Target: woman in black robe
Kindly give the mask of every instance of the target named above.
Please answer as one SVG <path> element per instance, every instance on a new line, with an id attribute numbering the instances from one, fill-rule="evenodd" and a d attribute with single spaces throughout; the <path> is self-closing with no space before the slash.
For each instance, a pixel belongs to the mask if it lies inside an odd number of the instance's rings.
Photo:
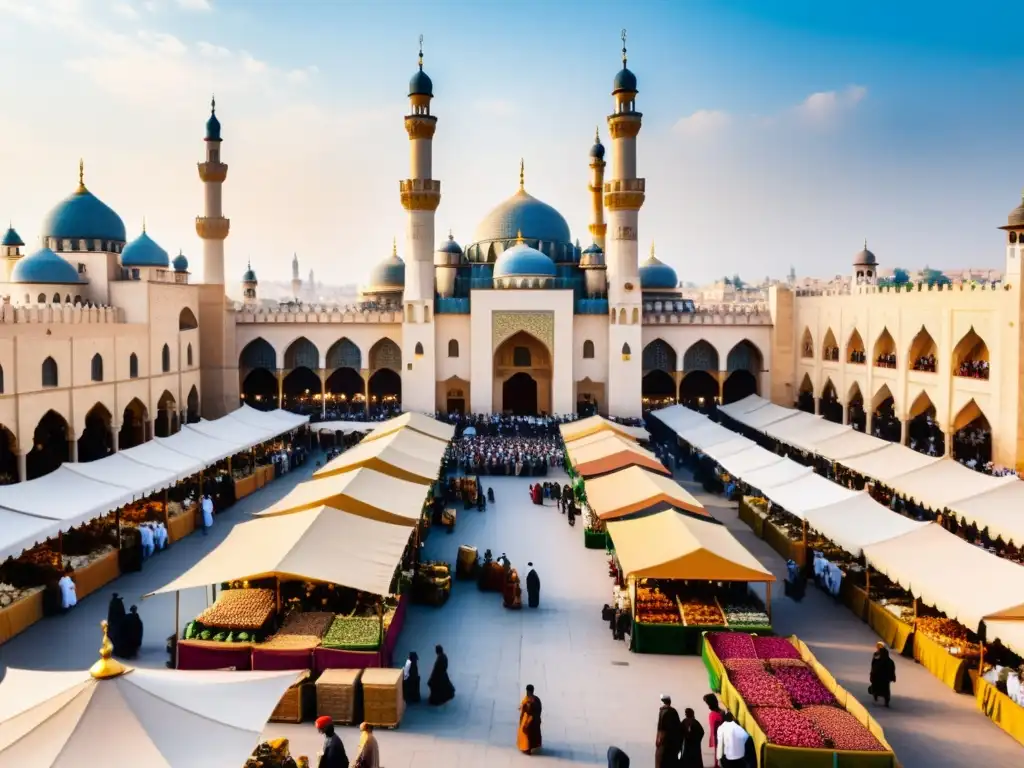
<path id="1" fill-rule="evenodd" d="M 108 636 L 114 647 L 114 654 L 119 657 L 126 658 L 123 634 L 126 612 L 123 599 L 118 593 L 114 593 L 108 606 L 108 614 L 107 618 L 108 628 Z"/>
<path id="2" fill-rule="evenodd" d="M 878 642 L 876 650 L 871 661 L 869 693 L 873 696 L 875 703 L 881 697 L 885 706 L 889 708 L 891 695 L 891 683 L 896 681 L 895 666 L 883 642 Z"/>
<path id="3" fill-rule="evenodd" d="M 702 745 L 705 733 L 703 726 L 695 718 L 695 714 L 693 708 L 684 708 L 684 717 L 681 724 L 683 738 L 680 768 L 703 768 Z"/>
<path id="4" fill-rule="evenodd" d="M 455 697 L 455 690 L 448 675 L 448 659 L 441 645 L 437 645 L 435 649 L 436 655 L 435 663 L 427 683 L 430 690 L 428 703 L 433 706 L 442 705 Z"/>
<path id="5" fill-rule="evenodd" d="M 418 668 L 418 655 L 414 652 L 410 652 L 403 673 L 403 695 L 405 703 L 417 703 L 421 701 L 420 688 L 420 676 Z"/>
<path id="6" fill-rule="evenodd" d="M 134 658 L 138 653 L 143 640 L 143 624 L 137 610 L 137 606 L 132 605 L 129 613 L 125 616 L 122 628 L 123 658 Z"/>

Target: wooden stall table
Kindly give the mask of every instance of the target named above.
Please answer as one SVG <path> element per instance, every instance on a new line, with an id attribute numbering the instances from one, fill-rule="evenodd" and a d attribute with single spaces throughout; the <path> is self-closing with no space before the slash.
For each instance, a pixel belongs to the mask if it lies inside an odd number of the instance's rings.
<path id="1" fill-rule="evenodd" d="M 235 495 L 236 501 L 241 499 L 253 493 L 257 489 L 255 473 L 242 478 L 234 480 L 235 490 Z"/>
<path id="2" fill-rule="evenodd" d="M 913 658 L 947 686 L 956 692 L 964 692 L 968 690 L 968 660 L 957 657 L 952 654 L 935 640 L 921 632 L 915 632 L 913 640 Z"/>
<path id="3" fill-rule="evenodd" d="M 244 671 L 251 671 L 253 643 L 233 643 L 202 640 L 177 640 L 178 670 L 219 670 L 230 669 Z"/>
<path id="4" fill-rule="evenodd" d="M 767 515 L 754 505 L 747 501 L 748 497 L 744 497 L 739 501 L 738 513 L 739 519 L 749 526 L 759 538 L 764 538 L 764 533 L 765 523 Z"/>
<path id="5" fill-rule="evenodd" d="M 360 712 L 360 679 L 363 673 L 363 669 L 347 669 L 334 668 L 325 670 L 316 682 L 317 716 L 330 716 L 336 724 L 350 725 L 356 723 Z"/>
<path id="6" fill-rule="evenodd" d="M 405 707 L 402 685 L 403 679 L 403 670 L 390 668 L 364 669 L 361 679 L 364 712 L 363 720 L 371 725 L 383 727 L 396 727 L 400 724 Z"/>
<path id="7" fill-rule="evenodd" d="M 80 600 L 121 576 L 120 569 L 118 551 L 114 549 L 86 566 L 72 572 L 72 578 L 75 583 L 77 600 Z"/>
<path id="8" fill-rule="evenodd" d="M 975 683 L 975 696 L 979 709 L 1000 728 L 1024 746 L 1024 707 L 1016 703 L 979 675 Z"/>
<path id="9" fill-rule="evenodd" d="M 802 569 L 806 562 L 806 549 L 801 542 L 793 541 L 784 530 L 765 519 L 763 531 L 763 538 L 772 548 L 786 560 L 792 560 Z"/>
<path id="10" fill-rule="evenodd" d="M 193 533 L 197 527 L 197 516 L 199 509 L 199 504 L 193 504 L 182 513 L 176 516 L 168 518 L 167 524 L 168 538 L 171 543 L 178 541 Z"/>
<path id="11" fill-rule="evenodd" d="M 36 591 L 0 610 L 0 646 L 43 618 L 43 599 L 44 587 L 37 587 Z"/>
<path id="12" fill-rule="evenodd" d="M 868 600 L 867 607 L 867 623 L 888 646 L 901 655 L 905 653 L 908 643 L 914 635 L 914 627 L 898 619 L 883 607 L 874 601 Z"/>
<path id="13" fill-rule="evenodd" d="M 863 621 L 867 621 L 867 610 L 868 598 L 865 590 L 853 585 L 849 578 L 844 578 L 840 586 L 840 591 L 839 595 L 840 601 L 850 609 L 856 617 Z"/>
<path id="14" fill-rule="evenodd" d="M 275 467 L 273 463 L 257 467 L 257 476 L 259 477 L 258 486 L 262 487 L 270 483 L 275 477 Z"/>
<path id="15" fill-rule="evenodd" d="M 312 684 L 310 680 L 310 671 L 307 669 L 302 671 L 298 678 L 283 695 L 269 719 L 270 722 L 300 723 L 307 719 L 311 708 L 312 698 L 310 691 Z"/>

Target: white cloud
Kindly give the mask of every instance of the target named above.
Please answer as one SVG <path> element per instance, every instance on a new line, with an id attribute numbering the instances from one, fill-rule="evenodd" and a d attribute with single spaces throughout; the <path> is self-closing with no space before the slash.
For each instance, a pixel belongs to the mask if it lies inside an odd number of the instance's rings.
<path id="1" fill-rule="evenodd" d="M 183 10 L 207 12 L 212 10 L 212 6 L 209 0 L 176 0 L 176 5 Z"/>
<path id="2" fill-rule="evenodd" d="M 231 51 L 225 47 L 204 41 L 199 41 L 196 46 L 200 54 L 205 57 L 221 59 L 227 58 L 231 56 Z"/>
<path id="3" fill-rule="evenodd" d="M 673 132 L 677 135 L 684 137 L 701 139 L 710 137 L 720 133 L 729 127 L 732 123 L 732 118 L 727 112 L 716 110 L 699 110 L 688 116 L 680 119 L 673 125 Z"/>
<path id="4" fill-rule="evenodd" d="M 243 67 L 246 71 L 252 74 L 261 74 L 267 71 L 268 65 L 263 61 L 257 59 L 246 51 L 241 51 L 240 55 Z"/>
<path id="5" fill-rule="evenodd" d="M 138 33 L 139 39 L 159 52 L 173 56 L 179 56 L 187 52 L 187 46 L 180 40 L 171 34 L 142 31 Z"/>
<path id="6" fill-rule="evenodd" d="M 129 2 L 116 2 L 110 7 L 113 13 L 118 16 L 129 19 L 134 19 L 138 18 L 139 14 L 136 8 L 132 6 Z"/>
<path id="7" fill-rule="evenodd" d="M 299 84 L 308 82 L 311 78 L 319 73 L 318 67 L 314 66 L 309 66 L 299 69 L 294 69 L 288 72 L 286 76 L 289 82 Z"/>
<path id="8" fill-rule="evenodd" d="M 867 88 L 859 85 L 851 85 L 840 91 L 826 91 L 813 93 L 804 100 L 796 109 L 797 114 L 805 120 L 819 123 L 831 121 L 843 113 L 857 106 L 867 95 Z"/>

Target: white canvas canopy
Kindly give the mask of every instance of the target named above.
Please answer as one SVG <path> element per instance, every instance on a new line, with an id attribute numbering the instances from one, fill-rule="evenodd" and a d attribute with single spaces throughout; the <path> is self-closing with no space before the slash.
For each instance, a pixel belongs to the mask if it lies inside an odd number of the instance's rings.
<path id="1" fill-rule="evenodd" d="M 809 510 L 805 513 L 804 518 L 808 524 L 846 551 L 857 556 L 861 554 L 864 547 L 901 536 L 928 524 L 912 520 L 893 512 L 873 499 L 865 492 L 860 492 L 843 501 Z"/>
<path id="2" fill-rule="evenodd" d="M 938 462 L 940 459 L 927 456 L 905 446 L 890 443 L 887 447 L 862 455 L 844 459 L 841 464 L 867 477 L 887 483 L 893 478 Z"/>
<path id="3" fill-rule="evenodd" d="M 983 494 L 1009 484 L 1020 481 L 1013 476 L 996 477 L 972 470 L 951 459 L 941 459 L 917 470 L 893 477 L 886 483 L 900 493 L 934 510 L 941 510 L 958 501 Z M 1019 508 L 1023 516 L 1024 508 Z"/>
<path id="4" fill-rule="evenodd" d="M 269 411 L 261 411 L 245 404 L 223 417 L 236 420 L 253 427 L 266 431 L 270 437 L 275 437 L 295 429 L 309 422 L 309 416 L 292 413 L 281 409 Z"/>
<path id="5" fill-rule="evenodd" d="M 674 431 L 678 433 L 680 429 L 700 423 L 709 421 L 706 415 L 678 404 L 651 412 L 652 415 Z"/>
<path id="6" fill-rule="evenodd" d="M 96 481 L 123 488 L 131 493 L 134 501 L 147 497 L 160 490 L 173 486 L 178 480 L 175 472 L 156 468 L 134 462 L 120 453 L 115 453 L 101 459 L 83 463 L 67 463 L 63 465 L 67 470 Z"/>
<path id="7" fill-rule="evenodd" d="M 681 438 L 700 451 L 735 439 L 736 433 L 714 422 L 708 421 L 704 424 L 700 423 L 684 428 L 677 433 Z"/>
<path id="8" fill-rule="evenodd" d="M 203 462 L 197 459 L 169 449 L 157 441 L 151 440 L 134 447 L 120 451 L 116 454 L 139 464 L 172 472 L 177 480 L 182 480 L 199 472 L 204 466 Z"/>
<path id="9" fill-rule="evenodd" d="M 253 426 L 228 416 L 208 421 L 204 419 L 197 423 L 184 426 L 182 432 L 193 431 L 205 436 L 227 443 L 234 447 L 234 454 L 246 450 L 275 436 L 266 428 Z"/>
<path id="10" fill-rule="evenodd" d="M 963 540 L 935 524 L 930 524 L 896 538 L 864 547 L 864 553 L 870 565 L 916 596 L 976 632 L 983 618 L 1020 605 L 1024 589 L 1024 568 L 1012 561 L 993 556 L 985 550 Z"/>
<path id="11" fill-rule="evenodd" d="M 205 435 L 195 430 L 185 428 L 166 438 L 154 438 L 154 442 L 163 447 L 181 454 L 198 461 L 204 466 L 212 465 L 237 453 L 238 449 L 235 445 Z"/>
<path id="12" fill-rule="evenodd" d="M 338 509 L 322 506 L 306 511 L 254 520 L 235 526 L 220 545 L 180 576 L 147 596 L 239 580 L 253 580 L 275 576 L 288 580 L 306 580 L 334 584 L 378 595 L 390 594 L 392 581 L 413 529 L 352 515 Z"/>
<path id="13" fill-rule="evenodd" d="M 808 419 L 801 419 L 797 416 L 777 422 L 765 428 L 765 432 L 776 439 L 808 452 L 813 452 L 817 444 L 827 439 L 834 438 L 852 430 L 851 427 L 829 421 L 821 417 L 804 414 Z"/>
<path id="14" fill-rule="evenodd" d="M 40 671 L 9 668 L 0 686 L 0 767 L 29 766 L 36 768 L 78 768 L 89 765 L 117 768 L 218 768 L 242 765 L 259 742 L 265 724 L 287 689 L 297 680 L 297 672 L 179 671 L 123 668 L 125 672 L 109 679 L 95 679 L 88 670 L 62 671 Z"/>
<path id="15" fill-rule="evenodd" d="M 734 403 L 719 406 L 719 410 L 734 419 L 739 420 L 736 416 L 750 413 L 764 407 L 771 402 L 755 394 L 752 394 Z"/>
<path id="16" fill-rule="evenodd" d="M 949 508 L 958 515 L 982 528 L 987 527 L 992 538 L 1001 537 L 1006 541 L 1011 541 L 1019 547 L 1024 544 L 1024 481 L 1013 480 L 992 490 L 949 504 Z"/>
<path id="17" fill-rule="evenodd" d="M 892 445 L 890 442 L 855 430 L 851 428 L 834 436 L 821 440 L 814 445 L 813 450 L 817 454 L 833 461 L 839 461 L 877 451 Z"/>
<path id="18" fill-rule="evenodd" d="M 10 557 L 16 557 L 33 546 L 57 535 L 61 528 L 57 521 L 26 514 L 7 509 L 0 508 L 0 530 L 2 534 L 0 541 L 0 563 Z"/>
<path id="19" fill-rule="evenodd" d="M 758 447 L 755 442 L 745 437 L 739 436 L 734 436 L 733 438 L 724 442 L 713 445 L 704 450 L 704 453 L 720 464 L 727 458 L 749 450 L 754 447 Z"/>
<path id="20" fill-rule="evenodd" d="M 374 422 L 356 421 L 331 421 L 317 422 L 311 425 L 319 431 L 340 432 L 347 434 L 355 432 L 370 432 L 375 426 Z"/>
<path id="21" fill-rule="evenodd" d="M 771 501 L 796 517 L 803 519 L 808 511 L 848 500 L 857 495 L 857 491 L 852 491 L 817 474 L 812 472 L 790 482 L 761 489 Z"/>
<path id="22" fill-rule="evenodd" d="M 744 479 L 751 473 L 788 460 L 753 443 L 748 449 L 725 457 L 721 460 L 717 460 L 729 474 Z"/>
<path id="23" fill-rule="evenodd" d="M 382 422 L 377 422 L 374 427 L 364 439 L 369 440 L 379 439 L 400 429 L 408 428 L 443 441 L 450 441 L 454 435 L 455 429 L 453 425 L 444 423 L 426 415 L 412 412 L 408 412 Z"/>
<path id="24" fill-rule="evenodd" d="M 738 477 L 753 488 L 758 489 L 767 493 L 768 489 L 791 482 L 808 475 L 813 474 L 813 469 L 802 465 L 787 458 L 777 457 L 779 460 L 755 470 L 741 474 L 737 473 Z"/>
<path id="25" fill-rule="evenodd" d="M 783 407 L 770 402 L 753 411 L 733 416 L 735 420 L 753 429 L 762 430 L 769 425 L 791 418 L 802 412 L 797 410 Z"/>
<path id="26" fill-rule="evenodd" d="M 57 521 L 61 530 L 67 530 L 104 515 L 117 508 L 131 503 L 134 494 L 125 488 L 97 481 L 69 470 L 66 464 L 43 477 L 15 484 L 0 486 L 0 507 L 40 518 Z"/>

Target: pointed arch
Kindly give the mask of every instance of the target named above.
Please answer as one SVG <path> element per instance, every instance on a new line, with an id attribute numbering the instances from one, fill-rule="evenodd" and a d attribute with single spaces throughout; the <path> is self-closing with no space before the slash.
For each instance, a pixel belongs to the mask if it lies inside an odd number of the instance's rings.
<path id="1" fill-rule="evenodd" d="M 813 383 L 809 374 L 805 372 L 799 388 L 799 392 L 814 395 L 814 388 Z"/>
<path id="2" fill-rule="evenodd" d="M 644 373 L 655 371 L 661 371 L 670 374 L 677 370 L 677 355 L 674 348 L 661 338 L 657 338 L 646 345 L 642 351 L 642 369 Z M 674 382 L 671 388 L 674 392 Z"/>
<path id="3" fill-rule="evenodd" d="M 378 340 L 369 350 L 369 368 L 373 371 L 388 369 L 400 374 L 402 364 L 402 356 L 400 347 L 390 338 L 385 337 Z"/>
<path id="4" fill-rule="evenodd" d="M 716 372 L 720 370 L 719 354 L 716 348 L 705 339 L 699 339 L 686 350 L 683 357 L 683 368 L 684 372 L 699 371 Z"/>
<path id="5" fill-rule="evenodd" d="M 187 345 L 186 363 L 189 368 L 193 367 L 194 363 L 193 351 L 193 347 L 191 341 Z"/>
<path id="6" fill-rule="evenodd" d="M 242 350 L 239 357 L 239 368 L 244 371 L 249 371 L 261 368 L 271 371 L 278 369 L 276 351 L 268 341 L 261 337 L 257 337 L 248 343 Z"/>
<path id="7" fill-rule="evenodd" d="M 178 428 L 178 412 L 176 399 L 169 390 L 164 390 L 157 402 L 157 412 L 154 427 L 154 434 L 158 437 L 168 437 L 176 432 Z"/>
<path id="8" fill-rule="evenodd" d="M 37 423 L 33 433 L 33 446 L 26 459 L 26 474 L 28 481 L 50 473 L 69 459 L 69 438 L 74 436 L 66 417 L 52 409 L 46 412 Z"/>
<path id="9" fill-rule="evenodd" d="M 872 411 L 877 411 L 884 406 L 888 405 L 890 408 L 894 408 L 895 401 L 892 393 L 887 384 L 883 383 L 878 389 L 872 397 L 871 404 Z"/>
<path id="10" fill-rule="evenodd" d="M 937 362 L 938 348 L 933 338 L 924 325 L 920 329 L 911 342 L 907 358 L 913 370 L 933 373 L 937 371 Z"/>
<path id="11" fill-rule="evenodd" d="M 347 337 L 343 337 L 332 344 L 328 350 L 326 358 L 326 367 L 330 370 L 341 368 L 350 368 L 358 372 L 362 367 L 362 354 L 358 346 Z"/>
<path id="12" fill-rule="evenodd" d="M 866 414 L 864 397 L 860 386 L 857 382 L 853 382 L 848 391 L 847 396 L 847 412 L 849 425 L 855 430 L 861 432 L 866 432 Z"/>
<path id="13" fill-rule="evenodd" d="M 954 418 L 951 429 L 953 442 L 951 453 L 954 459 L 965 462 L 974 467 L 983 466 L 992 460 L 992 428 L 987 418 L 975 401 L 971 398 Z"/>
<path id="14" fill-rule="evenodd" d="M 818 413 L 826 420 L 836 423 L 842 423 L 844 406 L 838 397 L 838 393 L 834 384 L 830 378 L 827 378 L 821 392 L 818 403 Z"/>
<path id="15" fill-rule="evenodd" d="M 282 381 L 281 388 L 284 400 L 280 407 L 295 410 L 296 405 L 302 408 L 314 405 L 315 397 L 319 395 L 321 390 L 321 380 L 319 374 L 307 366 L 300 366 L 290 370 Z"/>
<path id="16" fill-rule="evenodd" d="M 813 383 L 809 375 L 805 373 L 799 387 L 796 405 L 799 409 L 808 413 L 815 413 L 815 395 Z"/>
<path id="17" fill-rule="evenodd" d="M 139 375 L 139 361 L 136 353 L 131 353 L 129 359 L 129 379 L 137 379 Z"/>
<path id="18" fill-rule="evenodd" d="M 78 462 L 88 462 L 103 458 L 111 454 L 113 449 L 112 434 L 111 435 L 112 415 L 103 403 L 97 401 L 86 414 L 84 420 L 84 429 L 82 435 L 78 440 Z"/>
<path id="19" fill-rule="evenodd" d="M 988 379 L 990 374 L 989 365 L 990 357 L 987 345 L 972 326 L 956 345 L 953 351 L 952 362 L 952 373 L 956 376 L 984 379 Z"/>
<path id="20" fill-rule="evenodd" d="M 320 354 L 316 345 L 304 336 L 300 336 L 289 344 L 285 351 L 284 359 L 285 363 L 284 368 L 291 370 L 302 368 L 307 368 L 313 371 L 319 370 L 320 364 Z"/>
<path id="21" fill-rule="evenodd" d="M 764 358 L 759 348 L 746 338 L 735 344 L 728 354 L 726 367 L 728 372 L 749 371 L 756 379 L 764 369 Z"/>
<path id="22" fill-rule="evenodd" d="M 837 362 L 839 359 L 839 347 L 831 327 L 830 326 L 827 330 L 822 343 L 822 359 L 826 361 L 833 361 Z"/>
<path id="23" fill-rule="evenodd" d="M 272 410 L 279 406 L 278 399 L 278 380 L 274 373 L 263 367 L 256 367 L 243 372 L 244 376 L 241 382 L 241 400 L 252 407 L 262 410 Z"/>
<path id="24" fill-rule="evenodd" d="M 162 370 L 163 373 L 168 373 L 171 369 L 171 357 L 169 345 L 165 343 L 162 348 L 161 354 Z"/>
<path id="25" fill-rule="evenodd" d="M 895 368 L 897 364 L 896 345 L 892 336 L 885 326 L 879 335 L 873 346 L 872 356 L 876 367 L 889 368 Z"/>
<path id="26" fill-rule="evenodd" d="M 854 381 L 849 388 L 847 394 L 847 402 L 850 403 L 859 400 L 862 404 L 864 399 L 862 391 L 858 382 Z"/>
<path id="27" fill-rule="evenodd" d="M 646 410 L 663 407 L 675 403 L 676 399 L 676 386 L 671 374 L 665 370 L 656 368 L 645 373 L 641 380 L 642 408 Z"/>
<path id="28" fill-rule="evenodd" d="M 101 382 L 104 380 L 103 359 L 101 354 L 97 353 L 92 356 L 90 367 L 91 369 L 91 382 Z"/>
<path id="29" fill-rule="evenodd" d="M 846 362 L 854 364 L 864 364 L 866 361 L 866 352 L 863 340 L 858 330 L 854 328 L 847 340 L 846 353 Z"/>
<path id="30" fill-rule="evenodd" d="M 693 370 L 684 374 L 679 387 L 679 401 L 690 407 L 698 408 L 709 405 L 717 401 L 720 396 L 720 389 L 718 381 L 712 373 L 706 370 Z M 741 372 L 737 375 L 741 376 L 746 372 Z"/>
<path id="31" fill-rule="evenodd" d="M 200 419 L 200 401 L 197 387 L 193 385 L 190 390 L 187 397 L 187 423 L 197 423 Z"/>
<path id="32" fill-rule="evenodd" d="M 802 358 L 807 359 L 813 359 L 815 355 L 814 354 L 815 344 L 809 327 L 805 327 L 801 339 L 800 349 Z"/>
<path id="33" fill-rule="evenodd" d="M 418 358 L 424 356 L 424 348 L 422 342 L 416 342 L 414 349 L 414 356 Z"/>
<path id="34" fill-rule="evenodd" d="M 55 387 L 59 386 L 59 373 L 58 366 L 53 357 L 48 356 L 43 362 L 41 366 L 42 387 Z"/>
<path id="35" fill-rule="evenodd" d="M 187 307 L 184 307 L 179 314 L 179 331 L 193 330 L 198 328 L 198 321 L 195 315 L 191 309 Z"/>
<path id="36" fill-rule="evenodd" d="M 972 425 L 972 423 L 979 420 L 983 420 L 986 427 L 990 432 L 991 428 L 987 419 L 975 400 L 972 397 L 957 414 L 952 423 L 952 432 L 956 433 Z"/>
<path id="37" fill-rule="evenodd" d="M 926 391 L 921 390 L 912 402 L 907 413 L 907 419 L 912 420 L 922 416 L 929 417 L 934 420 L 937 411 L 935 405 Z"/>
<path id="38" fill-rule="evenodd" d="M 623 360 L 629 360 L 631 356 L 631 349 L 628 343 L 624 342 L 622 346 L 621 353 Z"/>
<path id="39" fill-rule="evenodd" d="M 448 358 L 459 358 L 460 352 L 458 340 L 453 338 L 449 340 L 448 345 Z"/>

